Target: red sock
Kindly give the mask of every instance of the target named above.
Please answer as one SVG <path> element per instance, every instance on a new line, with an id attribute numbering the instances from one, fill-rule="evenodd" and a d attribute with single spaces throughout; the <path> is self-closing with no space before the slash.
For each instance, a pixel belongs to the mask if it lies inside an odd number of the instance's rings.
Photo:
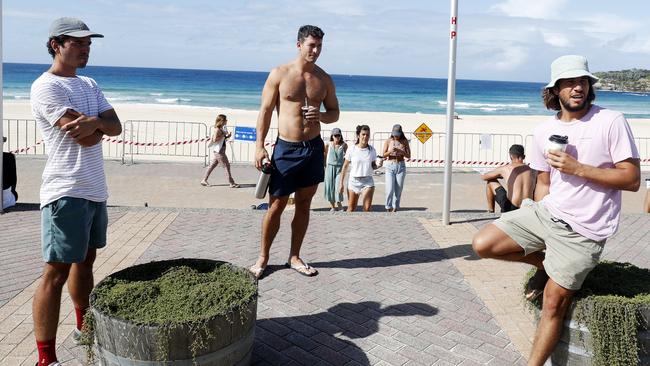
<path id="1" fill-rule="evenodd" d="M 38 366 L 47 366 L 51 363 L 58 361 L 56 355 L 56 346 L 55 339 L 45 341 L 36 341 L 38 352 Z"/>
<path id="2" fill-rule="evenodd" d="M 83 319 L 86 312 L 87 308 L 81 309 L 75 307 L 76 323 L 76 328 L 79 330 L 81 330 L 83 326 Z"/>

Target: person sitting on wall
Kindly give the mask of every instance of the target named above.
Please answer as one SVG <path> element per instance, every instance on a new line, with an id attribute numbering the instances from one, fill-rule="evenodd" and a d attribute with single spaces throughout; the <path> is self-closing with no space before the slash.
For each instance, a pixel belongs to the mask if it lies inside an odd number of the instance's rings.
<path id="1" fill-rule="evenodd" d="M 533 199 L 533 184 L 532 171 L 528 165 L 524 163 L 525 154 L 523 145 L 514 144 L 509 148 L 510 163 L 500 167 L 480 176 L 486 183 L 486 194 L 488 209 L 489 212 L 495 212 L 495 201 L 500 207 L 502 213 L 515 210 L 519 208 L 523 200 L 527 198 Z M 500 183 L 498 179 L 502 179 L 506 182 L 507 190 Z"/>

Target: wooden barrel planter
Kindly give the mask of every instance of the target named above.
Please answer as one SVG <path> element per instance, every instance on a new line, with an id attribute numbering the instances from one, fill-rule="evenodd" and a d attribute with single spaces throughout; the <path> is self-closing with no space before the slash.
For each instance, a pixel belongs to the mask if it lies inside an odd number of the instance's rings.
<path id="1" fill-rule="evenodd" d="M 205 366 L 248 365 L 251 358 L 256 318 L 257 302 L 257 283 L 247 270 L 224 262 L 202 259 L 177 259 L 136 265 L 110 275 L 97 285 L 91 295 L 91 320 L 95 343 L 95 357 L 101 366 Z M 188 320 L 160 324 L 124 319 L 129 316 L 118 316 L 115 303 L 126 302 L 130 303 L 139 297 L 134 290 L 128 289 L 123 301 L 119 299 L 109 306 L 102 298 L 111 284 L 117 281 L 153 281 L 162 278 L 174 268 L 189 268 L 192 273 L 205 274 L 215 270 L 232 271 L 238 279 L 237 285 L 241 287 L 241 280 L 246 286 L 248 299 L 216 315 L 201 317 L 201 308 L 187 316 Z M 205 289 L 198 289 L 199 298 L 186 300 L 198 304 L 209 303 L 208 296 L 201 296 L 201 292 L 209 295 Z M 158 291 L 156 285 L 144 285 L 143 292 Z M 194 294 L 195 288 L 181 287 L 178 292 L 186 292 Z M 179 282 L 170 277 L 166 286 Z M 177 310 L 169 310 L 170 314 Z"/>
<path id="2" fill-rule="evenodd" d="M 562 335 L 555 349 L 546 365 L 563 366 L 650 365 L 650 270 L 634 266 L 628 263 L 607 262 L 603 261 L 589 274 L 582 287 L 576 294 L 565 319 Z M 540 319 L 541 297 L 531 304 L 537 321 Z M 527 276 L 532 276 L 533 270 Z"/>

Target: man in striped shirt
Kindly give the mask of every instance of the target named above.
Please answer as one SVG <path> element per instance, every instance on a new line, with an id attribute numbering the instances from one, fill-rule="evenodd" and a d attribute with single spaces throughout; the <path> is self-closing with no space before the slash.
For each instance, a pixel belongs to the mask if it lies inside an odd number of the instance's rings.
<path id="1" fill-rule="evenodd" d="M 78 341 L 85 312 L 89 305 L 89 295 L 93 285 L 93 265 L 97 249 L 106 246 L 107 215 L 106 202 L 108 195 L 104 171 L 101 140 L 104 135 L 114 136 L 120 134 L 122 129 L 119 118 L 93 79 L 77 75 L 77 69 L 85 67 L 89 58 L 91 39 L 102 35 L 90 31 L 82 21 L 72 18 L 59 18 L 51 24 L 47 45 L 48 51 L 53 58 L 52 66 L 33 83 L 30 97 L 33 114 L 42 133 L 48 158 L 42 177 L 40 200 L 42 215 L 42 249 L 45 263 L 41 281 L 34 297 L 33 306 L 34 331 L 38 350 L 38 366 L 59 366 L 55 350 L 55 340 L 59 316 L 62 289 L 67 280 L 69 292 L 76 312 L 77 326 L 73 335 Z"/>

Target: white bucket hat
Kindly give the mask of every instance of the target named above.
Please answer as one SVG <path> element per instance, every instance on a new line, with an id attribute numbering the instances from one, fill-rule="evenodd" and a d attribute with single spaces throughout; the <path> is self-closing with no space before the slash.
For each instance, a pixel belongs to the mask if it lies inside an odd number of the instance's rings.
<path id="1" fill-rule="evenodd" d="M 547 84 L 545 88 L 553 88 L 558 80 L 584 76 L 588 76 L 591 80 L 592 84 L 600 80 L 589 72 L 587 59 L 583 56 L 575 55 L 565 55 L 554 60 L 551 65 L 551 81 Z"/>

